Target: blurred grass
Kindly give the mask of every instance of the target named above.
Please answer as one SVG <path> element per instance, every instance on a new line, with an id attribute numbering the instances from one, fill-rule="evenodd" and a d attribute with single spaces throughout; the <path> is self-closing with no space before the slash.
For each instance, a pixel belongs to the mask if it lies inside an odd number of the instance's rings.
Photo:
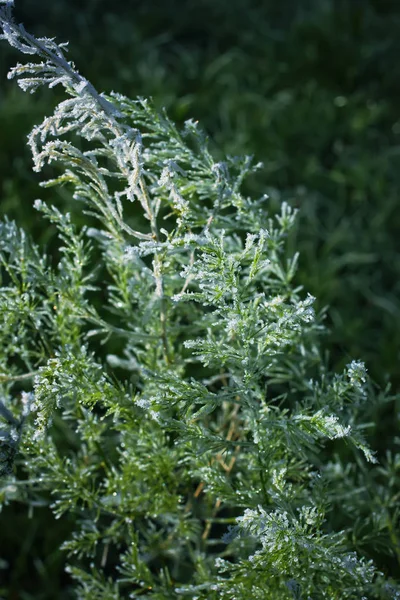
<path id="1" fill-rule="evenodd" d="M 324 339 L 334 367 L 339 369 L 352 358 L 364 359 L 373 378 L 382 383 L 390 379 L 397 390 L 400 383 L 400 205 L 400 119 L 399 108 L 400 4 L 395 0 L 282 0 L 278 3 L 252 0 L 204 0 L 131 2 L 96 0 L 58 0 L 55 4 L 47 0 L 17 0 L 18 18 L 35 33 L 70 41 L 70 54 L 80 71 L 101 90 L 115 90 L 130 96 L 152 96 L 157 106 L 165 106 L 171 117 L 179 122 L 191 117 L 199 120 L 212 139 L 215 154 L 253 154 L 265 167 L 246 185 L 250 194 L 269 193 L 272 210 L 284 199 L 300 209 L 298 224 L 289 241 L 288 252 L 300 251 L 299 282 L 316 297 L 319 310 L 329 304 L 327 321 L 333 332 Z M 24 141 L 32 126 L 52 110 L 57 98 L 46 91 L 32 98 L 17 90 L 14 83 L 5 83 L 6 70 L 21 58 L 3 43 L 0 52 L 0 209 L 32 233 L 35 238 L 51 247 L 52 231 L 41 223 L 32 207 L 35 197 L 52 198 L 58 205 L 73 211 L 77 220 L 83 222 L 79 206 L 73 205 L 68 191 L 40 190 L 37 185 L 41 178 L 30 170 L 31 160 Z M 380 419 L 372 445 L 382 451 L 394 435 L 398 407 L 392 402 L 375 418 Z M 53 581 L 47 595 L 16 594 L 13 598 L 62 598 Z M 25 556 L 25 569 L 40 581 L 38 568 Z"/>

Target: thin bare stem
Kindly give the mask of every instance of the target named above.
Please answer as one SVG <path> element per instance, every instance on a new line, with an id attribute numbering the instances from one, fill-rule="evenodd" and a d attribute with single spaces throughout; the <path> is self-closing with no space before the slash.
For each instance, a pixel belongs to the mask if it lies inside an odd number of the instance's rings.
<path id="1" fill-rule="evenodd" d="M 13 375 L 15 376 L 4 374 L 6 373 L 0 373 L 0 383 L 7 382 L 21 381 L 24 380 L 31 379 L 36 376 L 39 372 L 37 371 L 32 371 L 34 372 L 29 372 L 24 374 L 18 375 Z"/>

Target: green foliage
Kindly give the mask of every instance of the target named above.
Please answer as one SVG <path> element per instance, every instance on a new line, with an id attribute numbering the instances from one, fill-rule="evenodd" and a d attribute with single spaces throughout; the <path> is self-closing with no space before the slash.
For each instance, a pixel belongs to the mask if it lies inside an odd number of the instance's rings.
<path id="1" fill-rule="evenodd" d="M 286 201 L 275 212 L 264 195 L 258 197 L 244 192 L 246 178 L 258 169 L 248 157 L 216 161 L 203 132 L 191 118 L 180 128 L 150 102 L 113 93 L 100 95 L 66 58 L 65 47 L 48 38 L 35 38 L 13 20 L 11 2 L 2 0 L 0 14 L 3 37 L 20 52 L 39 57 L 39 62 L 15 66 L 10 73 L 25 91 L 61 85 L 68 96 L 28 135 L 36 172 L 51 168 L 52 176 L 43 187 L 66 186 L 82 210 L 78 219 L 39 199 L 34 208 L 57 230 L 57 264 L 13 222 L 3 221 L 0 232 L 2 344 L 0 358 L 1 463 L 3 474 L 0 497 L 5 512 L 11 502 L 47 509 L 65 526 L 62 547 L 69 576 L 65 597 L 110 599 L 127 598 L 338 598 L 400 598 L 398 579 L 398 455 L 389 454 L 385 465 L 379 465 L 363 434 L 371 412 L 393 401 L 388 389 L 381 391 L 369 378 L 363 363 L 352 359 L 340 373 L 333 372 L 322 349 L 323 316 L 314 310 L 314 298 L 296 285 L 298 254 L 288 258 L 287 242 L 296 226 L 296 210 Z M 391 562 L 389 570 L 374 549 L 375 537 Z M 369 525 L 368 531 L 353 524 L 361 516 Z M 130 218 L 131 203 L 141 211 L 141 217 Z"/>

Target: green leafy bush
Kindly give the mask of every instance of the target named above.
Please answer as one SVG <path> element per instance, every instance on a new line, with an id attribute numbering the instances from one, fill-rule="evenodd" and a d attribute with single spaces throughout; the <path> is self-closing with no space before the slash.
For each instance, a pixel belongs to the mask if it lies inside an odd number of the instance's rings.
<path id="1" fill-rule="evenodd" d="M 189 119 L 181 129 L 144 99 L 132 100 L 117 93 L 99 94 L 65 57 L 66 47 L 48 38 L 35 38 L 12 20 L 12 2 L 1 1 L 0 18 L 4 38 L 22 53 L 39 57 L 39 62 L 15 66 L 10 73 L 26 92 L 61 84 L 68 96 L 29 136 L 35 171 L 62 172 L 41 185 L 69 185 L 91 226 L 81 225 L 52 205 L 36 199 L 35 208 L 59 233 L 57 265 L 13 221 L 3 220 L 0 231 L 2 344 L 0 353 L 2 504 L 21 502 L 36 511 L 45 506 L 65 527 L 61 549 L 68 558 L 65 597 L 109 599 L 126 598 L 272 598 L 400 598 L 395 577 L 399 555 L 396 476 L 399 456 L 388 455 L 387 464 L 378 466 L 363 434 L 370 411 L 392 400 L 388 390 L 381 391 L 369 380 L 363 363 L 352 359 L 341 374 L 332 372 L 321 348 L 322 319 L 313 308 L 314 299 L 295 284 L 298 254 L 287 260 L 287 238 L 295 223 L 296 211 L 284 201 L 276 214 L 268 211 L 268 197 L 253 198 L 242 192 L 244 179 L 257 168 L 248 157 L 215 161 L 198 123 Z M 131 202 L 139 206 L 143 217 L 132 219 L 125 216 Z M 359 515 L 369 531 L 357 525 Z"/>
<path id="2" fill-rule="evenodd" d="M 177 0 L 150 0 L 146 3 L 90 0 L 84 3 L 25 0 L 18 4 L 20 19 L 45 37 L 56 31 L 71 42 L 78 65 L 99 89 L 116 89 L 127 95 L 153 96 L 156 107 L 165 106 L 176 123 L 193 116 L 213 136 L 213 154 L 221 159 L 227 153 L 256 155 L 265 167 L 245 185 L 255 196 L 267 191 L 275 209 L 282 200 L 302 209 L 290 235 L 289 248 L 301 252 L 297 279 L 315 296 L 318 311 L 329 304 L 330 334 L 324 339 L 336 369 L 341 370 L 352 356 L 363 356 L 373 378 L 384 384 L 388 376 L 398 389 L 398 349 L 400 343 L 398 245 L 399 136 L 397 55 L 400 36 L 400 6 L 390 1 L 285 0 L 279 3 L 253 0 L 186 0 L 184 12 Z M 2 212 L 11 216 L 38 240 L 51 244 L 53 228 L 43 228 L 32 207 L 21 198 L 35 195 L 38 178 L 28 169 L 29 159 L 23 145 L 24 135 L 40 117 L 53 111 L 56 89 L 27 99 L 12 86 L 4 86 L 0 91 L 2 146 L 0 150 L 0 184 L 2 188 Z M 58 206 L 75 213 L 67 189 L 59 188 Z M 0 73 L 6 73 L 13 60 L 11 51 L 4 47 L 0 57 Z M 393 406 L 379 416 L 386 429 L 391 429 Z M 43 191 L 43 199 L 52 201 L 51 191 Z M 126 210 L 131 217 L 134 205 Z"/>

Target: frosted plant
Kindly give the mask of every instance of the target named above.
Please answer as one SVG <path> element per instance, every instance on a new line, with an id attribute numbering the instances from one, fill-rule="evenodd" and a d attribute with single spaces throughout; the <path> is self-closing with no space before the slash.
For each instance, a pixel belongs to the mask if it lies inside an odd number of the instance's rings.
<path id="1" fill-rule="evenodd" d="M 60 260 L 56 268 L 13 222 L 1 223 L 0 249 L 3 283 L 0 296 L 2 341 L 0 358 L 2 467 L 7 476 L 0 493 L 3 504 L 16 499 L 30 504 L 35 499 L 50 507 L 56 518 L 73 518 L 74 528 L 63 544 L 76 598 L 231 598 L 245 599 L 393 597 L 398 588 L 352 546 L 347 531 L 330 530 L 329 515 L 334 467 L 341 464 L 324 461 L 324 447 L 336 440 L 346 440 L 351 457 L 374 462 L 374 456 L 362 436 L 359 415 L 371 391 L 363 363 L 353 361 L 342 375 L 330 373 L 319 350 L 320 319 L 314 314 L 313 298 L 294 286 L 298 256 L 285 259 L 285 238 L 297 215 L 287 203 L 276 216 L 268 215 L 268 198 L 253 199 L 241 194 L 242 180 L 256 168 L 249 157 L 215 162 L 199 125 L 190 119 L 181 131 L 148 101 L 98 93 L 66 57 L 67 46 L 46 38 L 36 38 L 12 20 L 12 1 L 0 2 L 1 36 L 20 52 L 36 58 L 37 62 L 17 65 L 9 72 L 24 91 L 35 92 L 42 86 L 63 86 L 68 97 L 28 135 L 36 172 L 49 165 L 60 173 L 42 186 L 67 185 L 84 213 L 97 219 L 97 227 L 76 227 L 73 216 L 37 200 L 34 207 L 58 229 Z M 131 202 L 138 207 L 136 219 L 127 216 Z"/>

